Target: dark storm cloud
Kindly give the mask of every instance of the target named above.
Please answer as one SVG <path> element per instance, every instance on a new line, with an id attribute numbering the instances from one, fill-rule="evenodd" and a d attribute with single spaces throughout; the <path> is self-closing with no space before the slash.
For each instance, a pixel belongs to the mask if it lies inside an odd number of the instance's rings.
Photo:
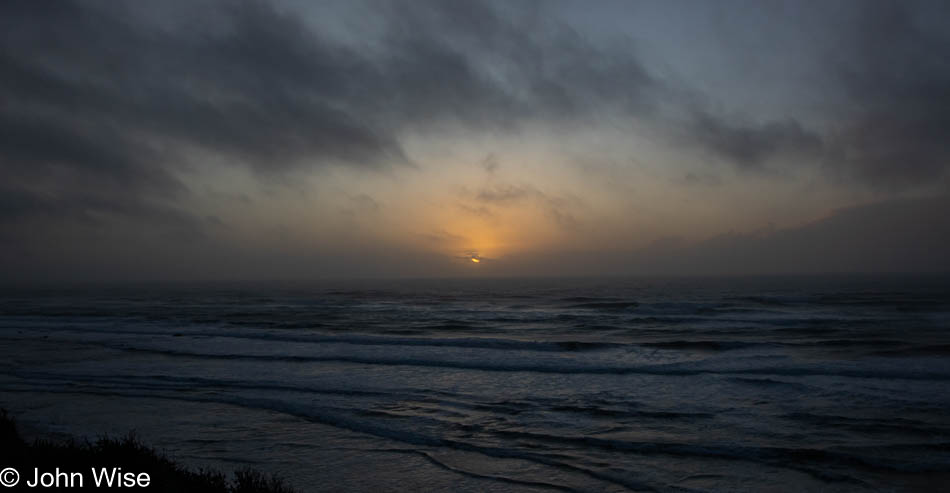
<path id="1" fill-rule="evenodd" d="M 315 90 L 331 96 L 343 86 L 333 80 L 334 66 L 345 67 L 345 52 L 323 53 L 298 23 L 259 3 L 232 4 L 221 14 L 228 24 L 217 33 L 153 26 L 112 4 L 5 2 L 0 8 L 0 166 L 4 177 L 0 191 L 5 197 L 1 216 L 35 215 L 37 220 L 119 215 L 133 217 L 157 227 L 170 224 L 155 218 L 189 216 L 166 202 L 186 198 L 186 187 L 173 176 L 188 147 L 202 149 L 263 169 L 284 166 L 306 156 L 369 164 L 384 156 L 398 159 L 402 155 L 396 144 L 322 98 L 312 96 Z"/>
<path id="2" fill-rule="evenodd" d="M 373 35 L 379 46 L 360 50 L 325 36 L 293 15 L 263 1 L 165 5 L 176 15 L 157 15 L 138 4 L 106 2 L 55 2 L 9 1 L 0 6 L 0 154 L 6 215 L 49 206 L 126 208 L 129 213 L 152 202 L 185 199 L 187 187 L 174 177 L 194 150 L 212 154 L 218 161 L 240 163 L 264 174 L 299 166 L 320 166 L 330 163 L 369 167 L 408 162 L 396 135 L 406 130 L 431 129 L 447 121 L 485 129 L 509 128 L 526 119 L 573 118 L 594 113 L 607 104 L 630 112 L 647 111 L 658 87 L 634 58 L 621 53 L 600 52 L 567 27 L 545 21 L 535 12 L 523 11 L 518 22 L 483 3 L 398 3 L 378 9 L 384 20 L 382 31 Z"/>
<path id="3" fill-rule="evenodd" d="M 363 6 L 371 20 L 343 35 L 276 2 L 257 0 L 222 2 L 142 2 L 8 0 L 0 3 L 0 227 L 4 246 L 17 242 L 62 252 L 84 239 L 77 227 L 103 232 L 114 243 L 137 231 L 144 249 L 154 248 L 153 234 L 195 239 L 228 223 L 190 209 L 196 184 L 188 182 L 186 172 L 207 162 L 248 168 L 261 177 L 332 165 L 371 169 L 412 164 L 401 143 L 406 134 L 441 136 L 461 129 L 507 135 L 529 124 L 563 124 L 555 132 L 625 127 L 629 121 L 660 129 L 653 136 L 713 155 L 743 170 L 763 170 L 784 155 L 824 163 L 829 171 L 861 186 L 901 188 L 930 183 L 945 174 L 950 163 L 950 29 L 945 29 L 950 7 L 940 2 L 846 4 L 847 20 L 825 26 L 837 33 L 835 45 L 817 48 L 835 56 L 825 72 L 838 76 L 817 90 L 832 96 L 830 132 L 793 115 L 776 119 L 720 112 L 714 98 L 663 78 L 643 64 L 631 39 L 592 36 L 574 29 L 537 4 L 472 2 L 380 2 Z M 509 205 L 535 204 L 559 224 L 572 227 L 580 199 L 541 193 L 542 184 L 488 186 L 469 195 L 459 207 L 486 217 Z M 481 163 L 490 177 L 500 168 L 493 157 Z M 55 241 L 39 232 L 61 230 Z M 369 201 L 362 201 L 363 210 L 376 210 Z"/>
<path id="4" fill-rule="evenodd" d="M 716 118 L 707 113 L 697 111 L 691 123 L 686 126 L 687 133 L 684 140 L 695 145 L 699 145 L 723 159 L 745 170 L 761 169 L 770 158 L 780 155 L 796 155 L 813 159 L 819 157 L 823 146 L 822 138 L 814 132 L 806 129 L 797 121 L 790 119 L 783 121 L 774 121 L 759 125 L 735 123 L 721 118 Z"/>
<path id="5" fill-rule="evenodd" d="M 878 2 L 860 2 L 853 24 L 842 27 L 845 36 L 840 47 L 843 53 L 835 52 L 833 71 L 838 74 L 843 91 L 842 99 L 845 123 L 842 130 L 832 137 L 828 162 L 847 175 L 856 176 L 880 188 L 897 188 L 924 183 L 944 175 L 950 167 L 950 5 L 946 2 Z"/>
<path id="6" fill-rule="evenodd" d="M 658 120 L 657 107 L 680 106 L 682 138 L 744 169 L 757 169 L 774 156 L 790 153 L 811 157 L 823 150 L 829 162 L 873 182 L 925 180 L 944 170 L 948 159 L 946 132 L 950 118 L 950 36 L 921 25 L 919 11 L 946 18 L 948 8 L 935 4 L 912 10 L 899 4 L 876 2 L 860 10 L 859 21 L 842 30 L 841 53 L 841 78 L 851 105 L 839 132 L 825 137 L 792 118 L 750 124 L 689 103 L 696 99 L 687 88 L 669 88 L 641 64 L 629 39 L 596 45 L 580 33 L 532 7 L 495 6 L 482 2 L 417 2 L 374 4 L 372 10 L 381 20 L 380 32 L 367 33 L 367 49 L 335 40 L 266 1 L 170 4 L 160 21 L 133 3 L 9 1 L 0 6 L 0 131 L 0 157 L 4 171 L 35 192 L 34 179 L 51 179 L 50 168 L 87 174 L 89 178 L 140 190 L 145 195 L 182 193 L 173 172 L 188 150 L 203 150 L 264 172 L 330 163 L 369 166 L 408 161 L 397 136 L 407 129 L 433 129 L 449 120 L 483 129 L 505 129 L 527 119 L 597 121 L 605 116 Z"/>
<path id="7" fill-rule="evenodd" d="M 311 153 L 321 157 L 368 163 L 382 156 L 400 157 L 395 143 L 334 102 L 353 98 L 353 81 L 371 75 L 372 68 L 340 47 L 324 44 L 295 19 L 257 2 L 226 4 L 213 13 L 196 8 L 187 13 L 207 17 L 208 29 L 157 26 L 118 7 L 108 11 L 115 4 L 55 3 L 30 2 L 32 9 L 13 3 L 3 21 L 5 33 L 3 39 L 5 113 L 14 118 L 32 117 L 71 134 L 108 121 L 121 135 L 96 135 L 131 155 L 150 148 L 144 142 L 150 138 L 173 143 L 190 144 L 243 159 L 260 166 L 280 166 Z M 95 166 L 95 156 L 77 155 L 75 161 Z"/>
<path id="8" fill-rule="evenodd" d="M 466 121 L 498 125 L 525 118 L 575 118 L 594 115 L 609 106 L 630 115 L 648 114 L 665 90 L 632 53 L 632 41 L 626 40 L 610 46 L 595 45 L 571 27 L 534 7 L 506 5 L 504 10 L 488 2 L 404 2 L 388 12 L 389 34 L 386 40 L 395 51 L 389 59 L 396 65 L 388 68 L 389 78 L 398 84 L 396 101 L 409 99 L 401 111 L 421 111 L 423 117 L 449 112 Z"/>
<path id="9" fill-rule="evenodd" d="M 131 3 L 65 1 L 56 3 L 13 1 L 0 5 L 0 97 L 0 166 L 19 194 L 55 194 L 64 203 L 72 196 L 96 195 L 119 206 L 132 194 L 138 203 L 184 198 L 186 187 L 174 178 L 191 151 L 209 152 L 219 161 L 241 163 L 261 173 L 332 163 L 369 167 L 410 161 L 399 144 L 399 134 L 414 130 L 440 130 L 448 122 L 490 131 L 510 129 L 527 120 L 594 122 L 604 118 L 657 119 L 657 107 L 678 104 L 683 91 L 664 86 L 639 62 L 628 39 L 597 46 L 570 27 L 530 7 L 495 7 L 487 3 L 406 2 L 372 5 L 382 24 L 360 48 L 334 39 L 292 14 L 264 1 L 165 4 L 164 10 Z M 777 153 L 814 145 L 815 138 L 794 121 L 740 126 L 707 111 L 696 111 L 684 125 L 687 139 L 750 169 Z M 81 175 L 80 191 L 73 180 Z"/>

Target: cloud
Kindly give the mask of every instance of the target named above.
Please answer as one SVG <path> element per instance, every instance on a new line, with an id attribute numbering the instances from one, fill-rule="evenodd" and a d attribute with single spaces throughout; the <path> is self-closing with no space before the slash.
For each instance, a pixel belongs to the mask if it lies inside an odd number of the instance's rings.
<path id="1" fill-rule="evenodd" d="M 0 183 L 0 219 L 8 227 L 21 225 L 26 236 L 38 227 L 60 227 L 64 224 L 104 223 L 120 217 L 128 228 L 201 228 L 201 219 L 180 205 L 189 198 L 188 187 L 178 176 L 193 148 L 248 165 L 261 172 L 285 168 L 305 159 L 320 163 L 339 161 L 365 166 L 406 160 L 394 140 L 332 104 L 332 96 L 346 84 L 332 75 L 347 68 L 345 51 L 324 48 L 300 23 L 260 2 L 232 3 L 213 13 L 196 7 L 193 13 L 207 22 L 208 30 L 179 25 L 161 26 L 129 10 L 133 5 L 63 1 L 54 5 L 12 1 L 0 5 Z M 358 76 L 359 66 L 347 75 Z"/>
<path id="2" fill-rule="evenodd" d="M 187 200 L 188 188 L 179 178 L 183 166 L 201 164 L 196 155 L 215 157 L 215 161 L 247 166 L 258 173 L 277 173 L 296 168 L 335 165 L 375 168 L 409 163 L 398 136 L 414 129 L 438 129 L 448 122 L 493 131 L 531 119 L 573 118 L 619 102 L 629 108 L 647 107 L 653 82 L 636 60 L 628 56 L 606 57 L 569 28 L 542 20 L 538 12 L 527 12 L 539 29 L 530 30 L 484 3 L 458 5 L 418 2 L 377 6 L 383 22 L 377 33 L 366 33 L 367 43 L 360 47 L 335 39 L 274 3 L 252 0 L 224 3 L 169 2 L 160 8 L 131 3 L 68 0 L 51 5 L 25 1 L 2 2 L 0 9 L 0 172 L 5 178 L 0 192 L 23 199 L 5 206 L 4 215 L 20 214 L 53 202 L 87 208 L 134 209 Z"/>
<path id="3" fill-rule="evenodd" d="M 648 249 L 630 256 L 637 259 L 632 270 L 644 273 L 686 274 L 764 274 L 870 272 L 949 272 L 950 268 L 945 252 L 950 248 L 950 218 L 944 212 L 950 205 L 950 195 L 930 198 L 890 200 L 837 210 L 822 219 L 798 227 L 781 229 L 767 228 L 761 231 L 748 233 L 725 233 L 695 244 L 675 243 L 659 248 Z"/>
<path id="4" fill-rule="evenodd" d="M 488 207 L 482 206 L 473 207 L 463 203 L 457 203 L 456 206 L 458 210 L 466 214 L 478 217 L 485 218 L 491 218 L 496 215 Z"/>
<path id="5" fill-rule="evenodd" d="M 371 6 L 380 21 L 375 30 L 362 33 L 362 44 L 338 39 L 276 3 L 259 0 L 219 3 L 170 2 L 159 8 L 132 3 L 67 0 L 52 6 L 26 1 L 4 2 L 0 9 L 0 173 L 16 178 L 22 194 L 57 194 L 64 202 L 79 193 L 70 178 L 82 174 L 82 195 L 93 195 L 116 204 L 181 201 L 188 188 L 179 182 L 179 170 L 202 155 L 248 167 L 258 173 L 279 173 L 290 169 L 334 165 L 376 168 L 409 163 L 399 137 L 411 131 L 438 131 L 456 123 L 470 130 L 496 132 L 531 122 L 568 121 L 580 125 L 608 118 L 658 120 L 660 106 L 681 104 L 682 88 L 671 88 L 652 75 L 631 50 L 629 40 L 598 44 L 536 7 L 495 6 L 487 2 L 406 2 Z M 784 149 L 813 145 L 813 137 L 793 121 L 742 127 L 702 110 L 688 118 L 687 138 L 749 169 Z M 489 172 L 497 167 L 489 157 L 483 164 Z"/>
<path id="6" fill-rule="evenodd" d="M 500 165 L 498 158 L 495 154 L 488 154 L 484 159 L 479 162 L 479 166 L 480 166 L 484 169 L 486 173 L 490 174 L 494 174 L 498 169 Z"/>
<path id="7" fill-rule="evenodd" d="M 675 183 L 688 186 L 697 186 L 716 187 L 722 185 L 722 180 L 719 176 L 712 174 L 699 174 L 691 172 L 686 172 L 682 178 L 675 181 Z"/>
<path id="8" fill-rule="evenodd" d="M 488 217 L 494 215 L 489 207 L 502 209 L 525 205 L 532 205 L 541 209 L 546 216 L 559 226 L 565 229 L 574 229 L 580 225 L 580 221 L 576 216 L 575 212 L 584 207 L 584 201 L 574 195 L 566 193 L 556 194 L 547 193 L 527 184 L 516 185 L 503 183 L 490 183 L 474 191 L 463 190 L 463 195 L 468 195 L 469 199 L 480 205 L 474 207 L 463 204 L 460 206 L 467 212 Z"/>
<path id="9" fill-rule="evenodd" d="M 840 85 L 841 110 L 844 123 L 831 137 L 828 165 L 841 175 L 862 180 L 878 188 L 892 189 L 927 184 L 945 175 L 950 167 L 950 62 L 950 33 L 946 21 L 950 16 L 950 6 L 945 2 L 898 2 L 876 1 L 859 4 L 854 21 L 842 26 L 841 46 L 847 56 L 833 59 L 833 70 Z"/>
<path id="10" fill-rule="evenodd" d="M 258 1 L 226 4 L 214 11 L 198 8 L 190 12 L 221 28 L 200 30 L 187 26 L 160 26 L 126 9 L 132 5 L 63 2 L 52 9 L 38 4 L 12 2 L 3 14 L 3 91 L 9 102 L 3 108 L 6 118 L 38 120 L 34 126 L 63 135 L 90 132 L 92 146 L 64 157 L 78 165 L 95 166 L 102 161 L 87 151 L 117 148 L 122 156 L 148 154 L 157 144 L 192 145 L 263 167 L 282 167 L 308 155 L 368 165 L 381 158 L 400 159 L 401 150 L 387 135 L 367 125 L 335 101 L 346 95 L 351 81 L 371 74 L 372 68 L 340 46 L 325 43 L 298 20 Z M 125 158 L 122 163 L 108 160 L 103 166 L 136 165 Z"/>
<path id="11" fill-rule="evenodd" d="M 507 205 L 523 201 L 527 199 L 538 198 L 544 199 L 545 195 L 532 187 L 525 185 L 491 185 L 479 189 L 475 194 L 474 199 L 480 203 Z"/>
<path id="12" fill-rule="evenodd" d="M 844 4 L 845 22 L 821 21 L 835 33 L 834 42 L 817 48 L 836 55 L 826 68 L 833 80 L 814 90 L 829 94 L 828 125 L 821 127 L 798 115 L 771 118 L 720 111 L 714 98 L 661 75 L 639 57 L 640 43 L 623 36 L 595 36 L 551 15 L 555 9 L 541 4 L 417 1 L 344 5 L 340 10 L 371 19 L 341 33 L 278 1 L 190 2 L 175 0 L 159 3 L 64 0 L 54 3 L 10 0 L 0 4 L 0 234 L 10 243 L 38 246 L 50 240 L 40 232 L 61 229 L 58 242 L 85 241 L 79 230 L 120 241 L 125 233 L 194 239 L 215 231 L 214 211 L 198 210 L 196 196 L 208 188 L 188 180 L 207 163 L 244 168 L 259 179 L 336 167 L 374 171 L 413 165 L 405 143 L 414 134 L 436 139 L 453 132 L 509 136 L 531 125 L 559 137 L 575 130 L 653 128 L 659 141 L 700 153 L 682 183 L 715 185 L 718 181 L 701 167 L 710 155 L 751 173 L 789 164 L 820 163 L 847 185 L 899 191 L 939 183 L 950 165 L 950 30 L 944 29 L 950 11 L 945 2 Z M 545 183 L 517 185 L 491 181 L 457 203 L 467 213 L 495 219 L 506 208 L 530 203 L 564 228 L 576 228 L 583 200 L 568 194 L 552 195 Z M 338 207 L 365 215 L 382 210 L 372 197 L 357 196 Z M 490 154 L 480 164 L 490 181 L 509 169 Z"/>
<path id="13" fill-rule="evenodd" d="M 770 158 L 778 156 L 796 155 L 814 159 L 820 156 L 823 146 L 822 137 L 813 131 L 806 129 L 797 120 L 771 121 L 760 125 L 742 124 L 713 116 L 707 112 L 697 111 L 687 126 L 686 142 L 701 146 L 721 158 L 743 170 L 761 170 Z"/>
<path id="14" fill-rule="evenodd" d="M 659 79 L 637 57 L 629 39 L 599 44 L 536 6 L 497 6 L 487 2 L 407 2 L 370 6 L 381 22 L 374 32 L 365 32 L 363 45 L 338 40 L 274 2 L 251 0 L 221 4 L 169 2 L 165 16 L 138 4 L 68 0 L 51 7 L 27 1 L 3 2 L 0 24 L 0 92 L 2 96 L 0 156 L 6 173 L 51 162 L 124 180 L 148 193 L 176 188 L 173 170 L 195 148 L 266 173 L 299 166 L 337 164 L 370 167 L 409 162 L 398 137 L 408 130 L 440 130 L 447 121 L 489 131 L 515 127 L 527 121 L 596 121 L 609 117 L 662 121 L 662 106 L 682 115 L 681 138 L 745 169 L 759 169 L 773 156 L 789 153 L 813 156 L 828 141 L 827 158 L 875 183 L 886 181 L 920 182 L 946 169 L 950 72 L 945 61 L 950 50 L 947 35 L 921 25 L 918 13 L 938 17 L 947 10 L 938 3 L 915 9 L 878 1 L 856 10 L 855 28 L 843 27 L 840 45 L 850 53 L 849 62 L 836 69 L 852 106 L 841 131 L 827 137 L 792 117 L 754 123 L 694 104 L 706 96 Z"/>
<path id="15" fill-rule="evenodd" d="M 838 210 L 819 220 L 797 227 L 777 229 L 769 228 L 754 232 L 732 232 L 717 235 L 703 241 L 691 243 L 677 237 L 661 238 L 639 250 L 606 250 L 538 252 L 502 259 L 497 264 L 498 271 L 518 275 L 601 275 L 666 276 L 723 275 L 732 276 L 755 275 L 858 273 L 950 273 L 950 258 L 944 253 L 950 250 L 950 216 L 944 213 L 950 206 L 950 195 L 929 198 L 890 200 Z"/>
<path id="16" fill-rule="evenodd" d="M 347 199 L 346 206 L 339 210 L 343 216 L 354 219 L 359 218 L 366 218 L 377 217 L 384 208 L 378 201 L 368 194 L 361 193 L 354 195 L 347 195 Z"/>
<path id="17" fill-rule="evenodd" d="M 419 237 L 427 242 L 440 245 L 448 243 L 453 244 L 464 243 L 470 241 L 467 237 L 451 233 L 444 230 L 438 230 L 419 235 Z"/>

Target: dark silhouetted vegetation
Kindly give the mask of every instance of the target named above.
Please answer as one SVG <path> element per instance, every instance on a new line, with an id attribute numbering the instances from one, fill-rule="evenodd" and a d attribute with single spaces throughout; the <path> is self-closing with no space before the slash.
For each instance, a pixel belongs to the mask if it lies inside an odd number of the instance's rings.
<path id="1" fill-rule="evenodd" d="M 26 479 L 33 477 L 34 468 L 51 472 L 57 468 L 65 472 L 82 472 L 86 478 L 82 489 L 97 489 L 90 475 L 92 468 L 121 468 L 123 472 L 148 473 L 150 480 L 148 490 L 153 492 L 278 493 L 294 493 L 293 489 L 277 476 L 267 476 L 258 471 L 246 468 L 239 470 L 230 478 L 221 472 L 207 469 L 193 470 L 177 463 L 143 443 L 132 433 L 122 438 L 103 437 L 93 442 L 70 439 L 61 441 L 39 440 L 28 443 L 19 433 L 14 419 L 4 410 L 0 410 L 0 466 L 16 468 L 21 474 L 20 485 L 7 491 L 31 490 L 25 486 Z M 112 490 L 116 488 L 100 488 Z"/>

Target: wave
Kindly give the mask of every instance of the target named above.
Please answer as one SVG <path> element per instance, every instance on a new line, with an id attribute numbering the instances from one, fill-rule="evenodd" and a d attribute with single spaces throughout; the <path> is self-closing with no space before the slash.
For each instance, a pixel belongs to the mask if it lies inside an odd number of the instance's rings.
<path id="1" fill-rule="evenodd" d="M 84 394 L 167 399 L 183 401 L 220 403 L 279 412 L 336 427 L 419 446 L 440 447 L 473 452 L 496 458 L 516 458 L 566 470 L 629 488 L 655 490 L 655 486 L 604 470 L 583 467 L 568 454 L 563 454 L 564 446 L 580 451 L 597 450 L 645 455 L 664 455 L 674 457 L 737 460 L 801 471 L 827 481 L 861 482 L 853 477 L 834 472 L 839 465 L 877 471 L 900 472 L 938 472 L 947 470 L 947 464 L 941 461 L 901 460 L 879 456 L 878 447 L 842 449 L 807 448 L 768 446 L 750 446 L 732 443 L 707 442 L 637 441 L 586 436 L 542 433 L 507 429 L 485 430 L 497 436 L 513 440 L 518 446 L 487 446 L 460 440 L 441 433 L 425 432 L 426 428 L 380 420 L 360 414 L 358 409 L 299 404 L 277 399 L 230 395 L 223 393 L 182 393 L 174 389 L 166 389 L 166 393 L 142 392 L 147 389 L 137 385 L 124 388 L 90 386 L 95 382 L 86 382 L 83 386 L 53 385 L 48 380 L 27 386 L 11 385 L 4 390 L 76 393 Z M 928 444 L 943 451 L 948 444 Z M 686 417 L 705 417 L 686 413 L 672 413 Z M 658 414 L 657 419 L 682 417 Z M 901 446 L 915 450 L 916 444 L 906 444 Z M 539 444 L 556 444 L 554 448 L 537 446 Z M 934 457 L 919 453 L 919 457 Z M 560 451 L 554 455 L 548 451 Z M 247 385 L 258 386 L 259 382 Z"/>
<path id="2" fill-rule="evenodd" d="M 549 352 L 580 351 L 590 351 L 627 346 L 622 343 L 581 341 L 577 340 L 529 341 L 524 340 L 481 337 L 436 338 L 414 337 L 399 337 L 351 334 L 343 335 L 315 334 L 309 335 L 296 335 L 268 333 L 227 333 L 219 331 L 179 330 L 173 332 L 153 330 L 114 330 L 79 327 L 74 328 L 58 327 L 39 329 L 51 332 L 68 332 L 119 335 L 142 335 L 168 337 L 207 337 L 318 344 L 341 344 L 375 346 L 410 346 L 471 348 Z M 412 332 L 428 328 L 406 329 Z"/>
<path id="3" fill-rule="evenodd" d="M 637 418 L 658 419 L 662 420 L 677 419 L 709 419 L 714 417 L 713 413 L 697 412 L 656 411 L 642 410 L 627 410 L 594 406 L 558 405 L 547 408 L 553 411 L 565 412 L 600 417 L 616 417 Z"/>
<path id="4" fill-rule="evenodd" d="M 794 388 L 798 390 L 806 390 L 811 388 L 807 385 L 795 382 L 789 382 L 765 378 L 755 378 L 733 377 L 730 381 L 742 384 L 764 388 L 773 387 L 781 387 Z"/>
<path id="5" fill-rule="evenodd" d="M 183 377 L 167 375 L 121 375 L 117 376 L 94 374 L 81 374 L 73 373 L 66 375 L 53 374 L 42 372 L 16 372 L 16 377 L 38 379 L 54 382 L 99 382 L 136 389 L 173 390 L 201 387 L 267 391 L 284 391 L 343 396 L 371 397 L 392 396 L 393 392 L 344 388 L 321 387 L 298 384 L 291 385 L 276 381 L 249 381 L 226 379 L 216 379 L 200 377 Z"/>
<path id="6" fill-rule="evenodd" d="M 504 372 L 525 372 L 567 374 L 638 374 L 668 376 L 689 376 L 706 374 L 743 375 L 822 376 L 873 379 L 895 379 L 937 381 L 950 381 L 950 373 L 907 369 L 863 368 L 837 368 L 778 366 L 768 366 L 744 368 L 719 368 L 698 366 L 676 363 L 657 365 L 626 366 L 622 365 L 568 364 L 514 361 L 500 362 L 430 359 L 407 357 L 342 355 L 321 356 L 262 354 L 202 353 L 167 349 L 109 346 L 120 350 L 158 354 L 166 356 L 206 359 L 264 361 L 273 361 L 293 363 L 348 363 L 369 365 L 426 367 Z"/>
<path id="7" fill-rule="evenodd" d="M 515 458 L 587 476 L 594 479 L 637 491 L 656 491 L 657 489 L 649 484 L 607 471 L 601 471 L 572 464 L 540 452 L 532 452 L 509 448 L 485 446 L 427 434 L 416 430 L 401 429 L 371 421 L 337 408 L 295 404 L 274 399 L 242 397 L 223 395 L 207 395 L 159 394 L 140 392 L 133 389 L 125 392 L 113 389 L 77 388 L 54 388 L 48 385 L 43 385 L 37 388 L 19 388 L 11 386 L 4 390 L 11 392 L 33 392 L 38 391 L 50 393 L 79 394 L 115 397 L 138 397 L 190 402 L 228 404 L 246 408 L 273 411 L 338 428 L 371 435 L 417 446 L 440 447 L 477 453 L 489 457 L 506 459 Z"/>
<path id="8" fill-rule="evenodd" d="M 214 379 L 199 377 L 182 377 L 165 375 L 116 376 L 93 374 L 71 374 L 67 376 L 40 372 L 20 372 L 16 375 L 22 379 L 39 379 L 48 383 L 69 383 L 79 381 L 89 384 L 108 385 L 112 389 L 155 390 L 162 391 L 187 389 L 192 390 L 199 387 L 230 390 L 285 391 L 312 394 L 366 397 L 398 398 L 403 401 L 430 404 L 463 410 L 515 415 L 542 408 L 550 411 L 606 418 L 622 417 L 640 419 L 711 419 L 715 414 L 703 412 L 683 412 L 660 410 L 630 409 L 618 409 L 618 403 L 599 403 L 606 407 L 595 405 L 572 405 L 541 401 L 524 402 L 520 401 L 472 402 L 457 400 L 464 395 L 452 393 L 434 399 L 425 389 L 390 389 L 386 391 L 320 387 L 303 384 L 290 384 L 273 381 L 251 381 L 228 379 Z M 360 410 L 363 415 L 396 416 L 383 410 Z M 467 415 L 439 408 L 438 413 L 461 417 Z"/>
<path id="9" fill-rule="evenodd" d="M 744 341 L 728 341 L 706 340 L 675 340 L 671 341 L 663 341 L 639 343 L 639 345 L 646 347 L 652 347 L 661 349 L 682 350 L 719 351 L 724 351 L 749 348 L 759 346 L 773 346 L 777 344 L 773 343 Z"/>
<path id="10" fill-rule="evenodd" d="M 894 357 L 914 357 L 927 356 L 944 357 L 950 355 L 950 344 L 938 344 L 934 345 L 917 345 L 896 349 L 876 351 L 868 354 L 877 356 Z"/>
<path id="11" fill-rule="evenodd" d="M 938 428 L 924 422 L 912 419 L 890 416 L 880 419 L 852 417 L 836 415 L 829 415 L 805 412 L 797 412 L 783 415 L 784 418 L 814 426 L 820 426 L 854 431 L 863 434 L 877 434 L 916 435 L 924 437 L 946 436 L 949 430 L 944 428 Z"/>
<path id="12" fill-rule="evenodd" d="M 624 451 L 648 455 L 659 454 L 688 457 L 692 456 L 701 457 L 740 460 L 767 464 L 802 470 L 828 479 L 841 480 L 847 478 L 827 471 L 818 471 L 806 466 L 824 466 L 829 464 L 855 466 L 868 469 L 898 472 L 938 472 L 947 470 L 947 464 L 941 463 L 917 462 L 890 460 L 861 454 L 850 451 L 816 448 L 800 448 L 769 446 L 749 446 L 727 443 L 686 443 L 618 440 L 587 436 L 552 435 L 542 433 L 508 430 L 496 430 L 498 434 L 524 440 L 531 440 L 556 443 L 586 448 L 591 447 L 613 451 Z M 867 447 L 864 451 L 869 452 L 876 451 L 877 447 Z"/>
<path id="13" fill-rule="evenodd" d="M 558 436 L 539 433 L 508 430 L 494 430 L 495 434 L 517 440 L 522 444 L 515 448 L 484 446 L 444 437 L 434 436 L 415 430 L 402 429 L 335 408 L 299 405 L 274 399 L 241 397 L 222 395 L 209 396 L 143 393 L 132 389 L 127 392 L 116 389 L 72 388 L 58 389 L 47 386 L 36 389 L 10 387 L 9 391 L 36 391 L 124 397 L 141 397 L 193 402 L 220 403 L 279 412 L 335 427 L 376 436 L 416 446 L 442 447 L 478 453 L 491 457 L 520 459 L 587 475 L 593 478 L 636 490 L 656 491 L 651 485 L 609 472 L 590 469 L 566 462 L 543 452 L 536 447 L 524 447 L 525 441 L 546 442 L 570 446 L 581 449 L 593 448 L 646 455 L 661 455 L 739 460 L 770 465 L 805 472 L 824 480 L 854 482 L 858 480 L 848 476 L 825 471 L 817 468 L 829 462 L 881 469 L 905 471 L 944 471 L 943 464 L 904 464 L 897 466 L 881 463 L 853 454 L 838 453 L 815 449 L 799 449 L 772 447 L 754 447 L 717 444 L 700 444 L 657 442 L 639 442 L 591 437 Z"/>
<path id="14" fill-rule="evenodd" d="M 726 297 L 725 300 L 746 303 L 768 306 L 787 306 L 794 303 L 801 303 L 806 300 L 799 298 L 795 298 L 775 296 L 738 296 L 734 297 Z"/>
<path id="15" fill-rule="evenodd" d="M 477 473 L 449 465 L 445 462 L 438 459 L 431 453 L 423 450 L 405 449 L 382 449 L 386 451 L 404 453 L 408 453 L 422 456 L 431 463 L 439 467 L 458 474 L 481 479 L 488 479 L 504 483 L 522 486 L 537 487 L 562 491 L 575 492 L 582 491 L 575 488 L 570 487 L 553 483 L 539 481 L 523 480 L 502 475 Z"/>
<path id="16" fill-rule="evenodd" d="M 624 311 L 639 306 L 639 303 L 634 301 L 594 301 L 569 305 L 565 308 L 574 309 L 592 310 L 615 311 Z"/>

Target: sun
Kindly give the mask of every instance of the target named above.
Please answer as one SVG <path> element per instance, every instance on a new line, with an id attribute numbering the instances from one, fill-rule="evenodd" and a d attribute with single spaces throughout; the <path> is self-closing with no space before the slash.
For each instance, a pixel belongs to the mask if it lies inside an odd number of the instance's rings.
<path id="1" fill-rule="evenodd" d="M 471 260 L 474 263 L 480 263 L 481 261 L 480 259 L 476 257 L 472 257 Z"/>

